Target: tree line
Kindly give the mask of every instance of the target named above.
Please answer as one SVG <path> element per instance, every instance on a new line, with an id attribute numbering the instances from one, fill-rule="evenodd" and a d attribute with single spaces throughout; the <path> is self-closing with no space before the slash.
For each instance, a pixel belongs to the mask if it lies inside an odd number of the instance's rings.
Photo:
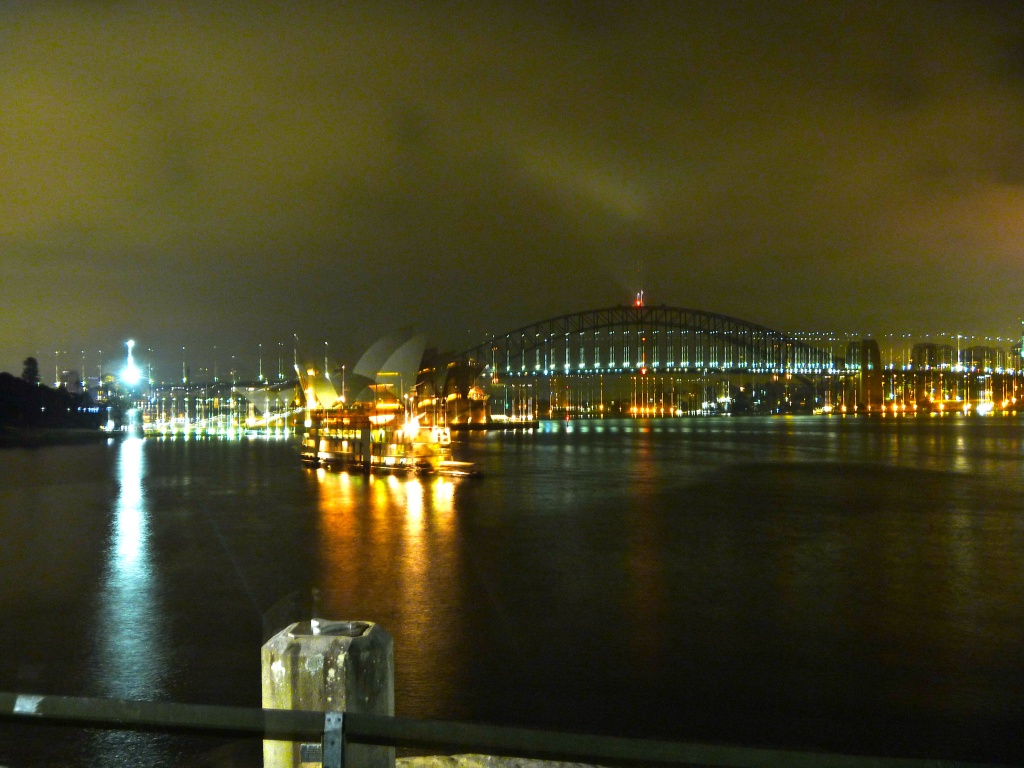
<path id="1" fill-rule="evenodd" d="M 37 361 L 32 356 L 25 359 L 21 378 L 6 372 L 0 373 L 0 427 L 25 428 L 63 428 L 97 429 L 106 421 L 106 413 L 95 405 L 86 393 L 73 393 L 62 387 L 52 388 L 41 383 Z"/>

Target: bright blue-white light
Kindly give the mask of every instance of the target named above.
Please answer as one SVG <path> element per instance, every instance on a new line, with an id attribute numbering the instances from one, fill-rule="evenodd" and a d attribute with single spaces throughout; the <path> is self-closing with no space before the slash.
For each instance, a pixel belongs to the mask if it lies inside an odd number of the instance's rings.
<path id="1" fill-rule="evenodd" d="M 142 378 L 142 372 L 135 364 L 132 353 L 134 345 L 133 339 L 126 342 L 127 348 L 127 360 L 126 365 L 121 375 L 121 381 L 129 386 L 133 386 L 139 383 Z"/>

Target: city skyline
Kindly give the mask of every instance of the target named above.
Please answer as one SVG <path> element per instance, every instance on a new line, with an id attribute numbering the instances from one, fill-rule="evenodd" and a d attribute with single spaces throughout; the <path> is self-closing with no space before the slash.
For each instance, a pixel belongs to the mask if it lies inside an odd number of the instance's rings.
<path id="1" fill-rule="evenodd" d="M 352 372 L 365 350 L 350 358 L 338 357 L 325 338 L 295 345 L 294 334 L 292 340 L 257 344 L 254 349 L 231 350 L 217 345 L 205 348 L 159 350 L 142 344 L 134 346 L 133 355 L 144 380 L 163 387 L 181 384 L 187 376 L 188 383 L 279 381 L 293 379 L 295 361 L 304 367 L 312 365 L 333 375 L 345 368 Z M 957 353 L 980 347 L 992 347 L 1012 357 L 1019 354 L 1024 346 L 1024 336 L 984 336 L 979 334 L 937 333 L 912 334 L 904 333 L 863 334 L 853 331 L 792 332 L 793 337 L 831 351 L 842 360 L 846 344 L 871 338 L 880 345 L 883 365 L 908 364 L 915 345 L 932 344 L 948 346 Z M 43 383 L 51 385 L 62 383 L 66 373 L 76 372 L 81 380 L 94 380 L 107 374 L 120 378 L 127 365 L 127 346 L 133 339 L 104 350 L 79 350 L 76 354 L 68 350 L 34 351 L 29 356 L 36 358 Z M 6 372 L 17 375 L 22 369 L 23 360 Z M 178 361 L 172 359 L 177 351 Z M 457 350 L 441 350 L 453 353 Z"/>
<path id="2" fill-rule="evenodd" d="M 787 331 L 827 328 L 1014 338 L 1024 310 L 1020 244 L 1024 239 L 1024 12 L 1016 3 L 900 2 L 870 9 L 859 4 L 565 2 L 499 4 L 248 7 L 218 2 L 95 6 L 82 3 L 8 5 L 1 10 L 4 113 L 0 118 L 5 206 L 1 212 L 0 368 L 17 373 L 25 357 L 35 355 L 47 380 L 57 351 L 88 370 L 120 357 L 129 337 L 157 356 L 160 371 L 255 360 L 257 345 L 298 338 L 329 342 L 333 358 L 352 362 L 381 335 L 413 325 L 452 352 L 545 317 L 627 302 L 641 288 L 652 303 L 714 311 Z"/>

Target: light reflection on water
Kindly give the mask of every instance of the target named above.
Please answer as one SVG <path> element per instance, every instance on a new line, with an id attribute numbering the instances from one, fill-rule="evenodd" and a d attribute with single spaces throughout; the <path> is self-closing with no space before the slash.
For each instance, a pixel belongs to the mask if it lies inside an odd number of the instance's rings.
<path id="1" fill-rule="evenodd" d="M 149 507 L 144 485 L 146 474 L 145 441 L 141 438 L 126 438 L 120 445 L 115 469 L 119 490 L 114 507 L 105 568 L 98 598 L 96 657 L 92 663 L 99 695 L 119 699 L 159 700 L 165 697 L 164 683 L 167 673 L 166 616 L 158 597 L 158 576 L 151 558 Z M 92 734 L 87 749 L 108 765 L 165 765 L 168 757 L 161 738 L 150 735 L 108 731 Z"/>
<path id="2" fill-rule="evenodd" d="M 462 610 L 465 583 L 454 504 L 456 480 L 439 476 L 424 477 L 316 471 L 321 532 L 321 578 L 323 606 L 334 618 L 375 620 L 394 634 L 399 708 L 423 709 L 422 695 L 430 698 L 429 706 L 458 710 L 457 660 L 447 642 L 453 635 L 450 625 Z M 451 675 L 437 675 L 438 667 L 451 666 Z M 430 682 L 429 690 L 424 690 L 427 678 Z"/>
<path id="3" fill-rule="evenodd" d="M 152 441 L 11 455 L 0 484 L 4 530 L 0 608 L 7 626 L 39 628 L 25 663 L 0 665 L 0 681 L 9 688 L 247 705 L 259 700 L 260 613 L 288 594 L 319 586 L 324 617 L 374 620 L 394 635 L 398 714 L 681 739 L 1002 761 L 1023 753 L 1019 705 L 1024 696 L 1024 423 L 974 420 L 756 419 L 551 423 L 531 432 L 459 436 L 456 454 L 484 469 L 481 479 L 381 476 L 304 470 L 290 444 L 268 442 Z M 158 737 L 139 735 L 121 742 L 96 737 L 76 765 L 178 765 Z M 0 765 L 32 764 L 11 758 L 0 737 Z"/>

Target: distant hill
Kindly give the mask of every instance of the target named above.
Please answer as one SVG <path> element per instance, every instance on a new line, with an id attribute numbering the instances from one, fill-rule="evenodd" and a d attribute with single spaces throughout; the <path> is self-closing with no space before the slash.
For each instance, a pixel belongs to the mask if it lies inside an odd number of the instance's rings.
<path id="1" fill-rule="evenodd" d="M 105 411 L 93 404 L 87 395 L 71 393 L 62 388 L 56 389 L 40 384 L 33 384 L 5 372 L 0 374 L 0 429 L 58 429 L 97 430 L 106 420 Z"/>

